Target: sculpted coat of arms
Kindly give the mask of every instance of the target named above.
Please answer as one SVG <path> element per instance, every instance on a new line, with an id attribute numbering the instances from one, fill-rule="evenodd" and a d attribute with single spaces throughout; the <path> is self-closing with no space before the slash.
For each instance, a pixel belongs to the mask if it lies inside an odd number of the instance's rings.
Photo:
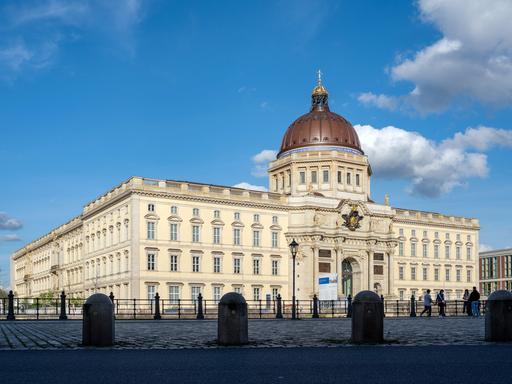
<path id="1" fill-rule="evenodd" d="M 363 218 L 363 216 L 359 215 L 358 208 L 357 210 L 357 205 L 352 205 L 351 211 L 347 214 L 343 214 L 342 217 L 344 221 L 343 225 L 349 229 L 349 230 L 354 231 L 359 228 L 360 228 L 360 222 Z"/>

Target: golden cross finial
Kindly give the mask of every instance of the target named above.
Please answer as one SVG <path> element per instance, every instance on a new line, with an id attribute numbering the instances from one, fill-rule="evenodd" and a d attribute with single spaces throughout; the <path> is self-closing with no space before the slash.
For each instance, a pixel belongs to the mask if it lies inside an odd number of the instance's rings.
<path id="1" fill-rule="evenodd" d="M 318 69 L 317 72 L 317 85 L 319 85 L 319 87 L 322 83 L 322 73 L 320 69 Z"/>

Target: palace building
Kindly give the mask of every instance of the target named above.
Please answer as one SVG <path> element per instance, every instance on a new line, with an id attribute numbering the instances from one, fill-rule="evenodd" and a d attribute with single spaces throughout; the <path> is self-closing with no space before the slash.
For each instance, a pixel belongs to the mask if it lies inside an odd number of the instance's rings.
<path id="1" fill-rule="evenodd" d="M 296 299 L 309 299 L 316 293 L 320 299 L 340 299 L 364 289 L 373 290 L 387 298 L 408 299 L 412 293 L 419 297 L 427 288 L 434 290 L 445 289 L 448 299 L 461 298 L 464 289 L 477 285 L 479 221 L 475 219 L 390 206 L 388 197 L 382 205 L 371 199 L 371 161 L 363 151 L 357 133 L 349 121 L 329 109 L 327 90 L 319 80 L 311 95 L 311 110 L 294 121 L 285 132 L 277 158 L 268 165 L 269 192 L 192 182 L 132 177 L 84 206 L 80 215 L 20 249 L 11 256 L 11 285 L 19 297 L 35 297 L 43 293 L 64 290 L 73 297 L 85 297 L 95 292 L 113 292 L 117 298 L 151 298 L 157 293 L 171 300 L 195 298 L 200 292 L 205 299 L 219 300 L 223 294 L 232 291 L 241 293 L 249 300 L 267 300 L 280 293 L 286 300 L 292 297 L 292 259 L 288 245 L 294 239 L 300 244 L 296 259 Z"/>

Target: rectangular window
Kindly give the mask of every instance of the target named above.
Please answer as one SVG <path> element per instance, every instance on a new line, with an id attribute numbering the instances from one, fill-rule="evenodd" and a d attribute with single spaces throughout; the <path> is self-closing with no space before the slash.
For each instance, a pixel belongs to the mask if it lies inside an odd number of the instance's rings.
<path id="1" fill-rule="evenodd" d="M 311 182 L 315 184 L 317 183 L 317 171 L 311 171 Z"/>
<path id="2" fill-rule="evenodd" d="M 399 290 L 399 296 L 400 300 L 404 300 L 404 292 L 405 294 L 404 290 Z"/>
<path id="3" fill-rule="evenodd" d="M 220 273 L 221 271 L 221 260 L 220 256 L 215 256 L 213 259 L 213 272 L 216 273 Z"/>
<path id="4" fill-rule="evenodd" d="M 200 236 L 200 229 L 198 225 L 193 225 L 192 228 L 192 242 L 199 242 Z"/>
<path id="5" fill-rule="evenodd" d="M 404 236 L 404 230 L 405 229 L 401 228 L 399 230 L 399 236 Z"/>
<path id="6" fill-rule="evenodd" d="M 148 204 L 148 211 L 153 212 L 154 212 L 155 209 L 154 204 Z"/>
<path id="7" fill-rule="evenodd" d="M 221 297 L 221 287 L 216 286 L 214 287 L 213 288 L 213 299 L 216 304 L 220 301 Z"/>
<path id="8" fill-rule="evenodd" d="M 193 216 L 198 217 L 199 215 L 199 209 L 197 208 L 193 208 Z"/>
<path id="9" fill-rule="evenodd" d="M 177 241 L 178 239 L 178 224 L 176 223 L 171 223 L 170 226 L 170 240 L 173 241 Z"/>
<path id="10" fill-rule="evenodd" d="M 191 299 L 192 299 L 194 303 L 196 303 L 199 295 L 201 292 L 201 287 L 199 286 L 192 286 L 191 289 Z"/>
<path id="11" fill-rule="evenodd" d="M 155 270 L 156 259 L 156 255 L 153 253 L 148 253 L 147 256 L 147 270 L 150 271 Z"/>
<path id="12" fill-rule="evenodd" d="M 338 184 L 341 184 L 342 182 L 342 173 L 343 172 L 339 171 L 337 173 L 337 180 Z"/>
<path id="13" fill-rule="evenodd" d="M 462 270 L 458 269 L 456 271 L 456 281 L 459 282 L 461 281 L 461 271 Z"/>
<path id="14" fill-rule="evenodd" d="M 260 215 L 258 214 L 254 214 L 253 217 L 253 221 L 257 223 L 258 222 L 260 221 Z"/>
<path id="15" fill-rule="evenodd" d="M 439 232 L 436 231 L 434 234 L 436 239 L 440 238 L 439 237 Z"/>
<path id="16" fill-rule="evenodd" d="M 461 240 L 461 235 L 460 234 L 456 234 L 456 240 L 459 241 Z"/>
<path id="17" fill-rule="evenodd" d="M 179 303 L 180 295 L 180 287 L 177 285 L 169 285 L 168 292 L 169 290 L 169 298 L 170 304 L 175 305 Z"/>
<path id="18" fill-rule="evenodd" d="M 347 185 L 350 185 L 351 183 L 351 174 L 349 173 L 346 174 L 347 182 L 346 181 Z"/>
<path id="19" fill-rule="evenodd" d="M 355 175 L 356 179 L 356 186 L 360 186 L 360 175 L 358 174 Z"/>
<path id="20" fill-rule="evenodd" d="M 155 222 L 147 222 L 147 239 L 150 240 L 154 240 L 155 238 Z"/>
<path id="21" fill-rule="evenodd" d="M 170 255 L 170 271 L 174 272 L 178 271 L 178 256 L 176 255 Z"/>
<path id="22" fill-rule="evenodd" d="M 253 290 L 253 300 L 256 301 L 260 300 L 260 288 L 258 287 L 254 287 Z"/>
<path id="23" fill-rule="evenodd" d="M 259 247 L 260 245 L 260 231 L 258 230 L 254 230 L 253 233 L 253 246 L 255 247 Z"/>
<path id="24" fill-rule="evenodd" d="M 439 270 L 440 269 L 436 268 L 434 270 L 434 279 L 435 281 L 439 281 Z"/>
<path id="25" fill-rule="evenodd" d="M 216 244 L 220 244 L 221 240 L 221 228 L 219 227 L 214 227 L 213 230 L 213 243 Z"/>
<path id="26" fill-rule="evenodd" d="M 404 244 L 403 242 L 399 242 L 399 256 L 404 256 Z"/>
<path id="27" fill-rule="evenodd" d="M 405 267 L 401 266 L 399 268 L 399 280 L 404 280 L 404 268 Z"/>
<path id="28" fill-rule="evenodd" d="M 423 257 L 426 258 L 428 257 L 428 244 L 424 244 L 422 245 L 423 251 Z"/>
<path id="29" fill-rule="evenodd" d="M 233 288 L 235 289 L 233 289 L 235 293 L 242 294 L 242 290 L 241 287 L 237 287 L 239 286 L 235 287 Z"/>
<path id="30" fill-rule="evenodd" d="M 439 258 L 439 245 L 434 245 L 434 258 L 437 259 Z"/>
<path id="31" fill-rule="evenodd" d="M 272 223 L 274 224 L 278 224 L 278 216 L 272 216 Z"/>
<path id="32" fill-rule="evenodd" d="M 299 174 L 299 183 L 301 184 L 305 184 L 306 182 L 306 176 L 305 171 L 300 171 Z"/>
<path id="33" fill-rule="evenodd" d="M 220 217 L 220 211 L 218 210 L 214 210 L 214 218 L 219 219 Z"/>
<path id="34" fill-rule="evenodd" d="M 445 271 L 445 273 L 446 281 L 450 281 L 450 269 L 446 268 Z"/>
<path id="35" fill-rule="evenodd" d="M 411 235 L 412 237 L 416 237 L 416 230 L 412 229 L 414 230 L 411 230 Z"/>
<path id="36" fill-rule="evenodd" d="M 200 272 L 200 256 L 193 256 L 192 259 L 192 271 L 195 272 Z"/>
<path id="37" fill-rule="evenodd" d="M 428 268 L 424 267 L 423 270 L 423 280 L 428 280 Z"/>
<path id="38" fill-rule="evenodd" d="M 416 267 L 411 267 L 411 280 L 416 280 Z"/>
<path id="39" fill-rule="evenodd" d="M 235 212 L 234 215 L 234 219 L 235 221 L 239 221 L 240 219 L 240 214 L 239 212 Z"/>
<path id="40" fill-rule="evenodd" d="M 260 274 L 260 259 L 258 258 L 254 258 L 253 261 L 253 274 L 257 275 Z"/>
<path id="41" fill-rule="evenodd" d="M 449 233 L 445 233 L 445 239 L 448 240 L 450 239 L 450 234 Z"/>
<path id="42" fill-rule="evenodd" d="M 450 247 L 451 246 L 447 245 L 445 247 L 445 258 L 448 259 L 450 258 Z"/>
<path id="43" fill-rule="evenodd" d="M 272 275 L 278 275 L 279 273 L 279 260 L 272 260 Z"/>
<path id="44" fill-rule="evenodd" d="M 427 238 L 427 231 L 423 231 L 423 238 Z"/>
<path id="45" fill-rule="evenodd" d="M 323 183 L 328 183 L 329 181 L 329 170 L 323 170 Z"/>
<path id="46" fill-rule="evenodd" d="M 152 285 L 148 285 L 147 288 L 148 300 L 154 300 L 156 292 L 156 286 Z"/>
<path id="47" fill-rule="evenodd" d="M 271 236 L 272 240 L 272 246 L 273 248 L 277 248 L 278 246 L 278 232 L 272 232 Z"/>
<path id="48" fill-rule="evenodd" d="M 234 228 L 233 231 L 233 244 L 236 245 L 240 245 L 240 231 L 242 231 L 238 228 Z"/>
<path id="49" fill-rule="evenodd" d="M 233 273 L 236 274 L 240 274 L 241 270 L 241 259 L 239 258 L 234 258 L 233 261 Z"/>
<path id="50" fill-rule="evenodd" d="M 411 243 L 411 255 L 412 257 L 416 257 L 416 243 Z"/>
<path id="51" fill-rule="evenodd" d="M 277 296 L 279 295 L 279 288 L 272 288 L 272 300 L 277 300 Z"/>
<path id="52" fill-rule="evenodd" d="M 456 248 L 456 259 L 461 259 L 461 249 L 458 245 Z"/>
<path id="53" fill-rule="evenodd" d="M 467 260 L 471 260 L 471 247 L 468 247 L 466 248 Z"/>
<path id="54" fill-rule="evenodd" d="M 176 215 L 178 211 L 178 210 L 177 206 L 171 206 L 171 214 L 172 214 Z"/>
<path id="55" fill-rule="evenodd" d="M 381 265 L 374 265 L 374 272 L 373 270 L 374 275 L 383 275 L 384 273 L 384 267 Z"/>

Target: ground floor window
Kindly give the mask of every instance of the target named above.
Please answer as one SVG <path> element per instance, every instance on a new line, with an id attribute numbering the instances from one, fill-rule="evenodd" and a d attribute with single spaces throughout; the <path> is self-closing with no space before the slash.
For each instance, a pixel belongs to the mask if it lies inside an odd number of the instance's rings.
<path id="1" fill-rule="evenodd" d="M 179 302 L 180 296 L 180 287 L 177 285 L 170 285 L 168 289 L 169 289 L 169 298 L 170 304 L 176 304 Z"/>

